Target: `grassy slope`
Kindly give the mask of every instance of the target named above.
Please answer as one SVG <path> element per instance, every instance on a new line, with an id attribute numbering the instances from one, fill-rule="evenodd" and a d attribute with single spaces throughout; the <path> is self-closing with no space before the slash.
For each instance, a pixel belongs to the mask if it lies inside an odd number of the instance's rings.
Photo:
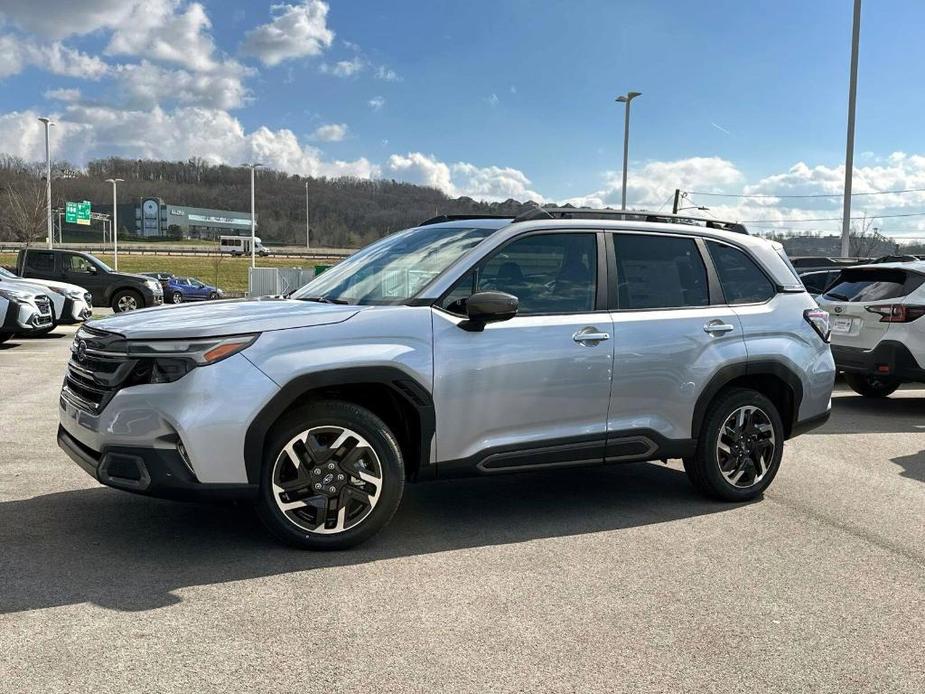
<path id="1" fill-rule="evenodd" d="M 244 292 L 247 288 L 247 273 L 250 262 L 249 258 L 212 257 L 148 255 L 119 255 L 119 270 L 126 272 L 141 272 L 162 271 L 171 272 L 177 275 L 195 277 L 205 283 L 215 285 L 227 291 Z M 300 266 L 305 268 L 312 267 L 313 263 L 293 258 L 271 258 L 257 258 L 257 267 L 289 267 Z M 15 266 L 16 260 L 15 254 L 2 253 L 0 257 L 0 266 Z M 114 262 L 110 254 L 97 254 L 101 260 L 111 266 Z"/>

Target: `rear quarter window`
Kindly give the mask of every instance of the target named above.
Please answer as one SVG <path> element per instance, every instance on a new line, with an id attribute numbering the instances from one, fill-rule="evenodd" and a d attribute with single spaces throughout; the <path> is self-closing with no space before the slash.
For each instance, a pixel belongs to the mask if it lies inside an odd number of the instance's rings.
<path id="1" fill-rule="evenodd" d="M 726 303 L 736 304 L 760 303 L 771 299 L 776 293 L 776 288 L 759 267 L 747 254 L 736 248 L 708 240 L 707 244 L 718 275 Z"/>
<path id="2" fill-rule="evenodd" d="M 899 269 L 870 268 L 868 269 L 851 269 L 843 270 L 824 295 L 825 299 L 832 301 L 851 302 L 874 301 L 893 299 L 906 296 L 925 282 L 925 276 Z"/>

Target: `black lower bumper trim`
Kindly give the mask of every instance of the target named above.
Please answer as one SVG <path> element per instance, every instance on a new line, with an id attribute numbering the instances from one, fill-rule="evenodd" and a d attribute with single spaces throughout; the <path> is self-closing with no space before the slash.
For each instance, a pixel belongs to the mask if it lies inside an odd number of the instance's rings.
<path id="1" fill-rule="evenodd" d="M 875 375 L 913 381 L 925 381 L 925 373 L 907 347 L 900 342 L 884 340 L 871 350 L 837 345 L 831 347 L 837 370 L 842 372 Z"/>
<path id="2" fill-rule="evenodd" d="M 795 422 L 788 438 L 792 438 L 808 432 L 824 425 L 830 419 L 831 413 L 831 409 L 819 415 Z"/>
<path id="3" fill-rule="evenodd" d="M 60 425 L 57 437 L 58 444 L 82 469 L 103 484 L 122 490 L 154 497 L 192 501 L 249 500 L 257 498 L 257 484 L 212 484 L 199 482 L 185 465 L 178 452 L 170 449 L 131 447 L 109 447 L 100 452 L 92 450 L 75 439 Z"/>

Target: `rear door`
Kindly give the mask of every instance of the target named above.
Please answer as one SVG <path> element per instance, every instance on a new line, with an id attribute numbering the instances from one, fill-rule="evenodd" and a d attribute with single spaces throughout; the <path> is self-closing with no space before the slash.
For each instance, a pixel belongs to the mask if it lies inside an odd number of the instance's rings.
<path id="1" fill-rule="evenodd" d="M 880 320 L 884 316 L 870 309 L 879 307 L 883 311 L 895 304 L 901 304 L 906 296 L 921 286 L 925 278 L 917 273 L 897 268 L 863 267 L 842 270 L 836 281 L 818 300 L 821 307 L 830 313 L 832 320 L 832 344 L 869 350 L 874 348 L 888 333 L 891 323 Z"/>
<path id="2" fill-rule="evenodd" d="M 29 277 L 50 280 L 58 280 L 62 279 L 56 270 L 55 265 L 55 253 L 49 251 L 31 250 L 24 251 L 25 258 L 21 274 L 24 277 Z"/>

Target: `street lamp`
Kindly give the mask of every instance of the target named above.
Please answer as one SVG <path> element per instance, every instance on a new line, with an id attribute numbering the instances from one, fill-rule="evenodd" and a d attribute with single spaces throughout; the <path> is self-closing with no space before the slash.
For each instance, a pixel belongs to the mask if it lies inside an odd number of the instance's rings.
<path id="1" fill-rule="evenodd" d="M 51 173 L 50 156 L 49 133 L 49 128 L 55 125 L 53 121 L 47 117 L 41 117 L 37 119 L 44 124 L 45 136 L 46 176 L 46 205 L 47 227 L 47 244 L 50 250 L 53 246 L 53 225 L 51 205 Z"/>
<path id="2" fill-rule="evenodd" d="M 625 95 L 618 96 L 615 101 L 625 104 L 625 116 L 623 162 L 622 188 L 621 205 L 621 210 L 626 210 L 626 195 L 627 181 L 628 159 L 629 131 L 630 113 L 630 104 L 633 99 L 641 95 L 641 92 L 630 91 Z"/>
<path id="3" fill-rule="evenodd" d="M 117 216 L 117 184 L 124 181 L 124 179 L 118 178 L 110 178 L 105 181 L 112 184 L 113 196 L 112 234 L 114 249 L 114 269 L 118 271 L 118 261 L 117 238 L 118 233 Z"/>
<path id="4" fill-rule="evenodd" d="M 255 169 L 264 165 L 254 162 L 241 165 L 250 168 L 251 172 L 251 262 L 251 267 L 256 268 L 255 237 L 256 223 L 255 216 Z"/>
<path id="5" fill-rule="evenodd" d="M 849 256 L 850 246 L 850 227 L 853 163 L 857 82 L 858 58 L 861 14 L 861 0 L 854 0 L 849 92 L 847 127 L 845 172 L 841 248 L 841 256 Z"/>
<path id="6" fill-rule="evenodd" d="M 309 202 L 309 182 L 306 178 L 305 185 L 305 193 L 306 215 L 306 249 L 309 250 L 310 248 L 310 225 Z"/>

